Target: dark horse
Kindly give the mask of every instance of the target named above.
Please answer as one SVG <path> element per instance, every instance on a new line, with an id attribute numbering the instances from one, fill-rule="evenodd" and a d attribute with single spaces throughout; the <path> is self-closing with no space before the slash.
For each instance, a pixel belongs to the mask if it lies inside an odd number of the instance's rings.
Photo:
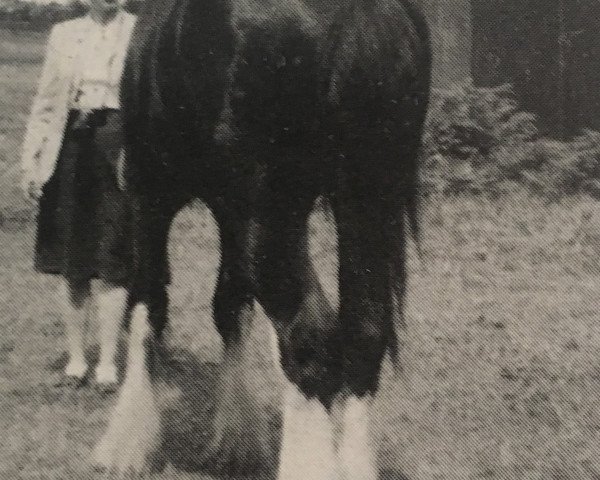
<path id="1" fill-rule="evenodd" d="M 275 353 L 287 380 L 278 476 L 282 479 L 375 479 L 378 475 L 368 421 L 370 401 L 376 393 L 384 354 L 397 350 L 393 318 L 402 304 L 405 282 L 405 245 L 408 232 L 417 233 L 418 153 L 428 103 L 431 59 L 427 26 L 418 8 L 411 0 L 147 0 L 139 17 L 127 62 L 122 95 L 126 125 L 127 157 L 126 177 L 133 204 L 135 271 L 132 292 L 137 301 L 132 315 L 126 376 L 111 423 L 95 454 L 99 464 L 121 471 L 141 470 L 159 435 L 160 426 L 150 373 L 153 340 L 165 326 L 148 314 L 157 300 L 164 304 L 164 284 L 168 282 L 167 247 L 170 224 L 178 211 L 194 197 L 208 204 L 220 228 L 221 264 L 214 300 L 214 320 L 226 348 L 213 447 L 240 459 L 260 458 L 266 426 L 252 399 L 252 387 L 242 363 L 254 301 L 258 301 L 272 321 Z M 326 197 L 335 218 L 339 248 L 339 312 L 327 301 L 308 254 L 307 221 L 318 197 Z"/>

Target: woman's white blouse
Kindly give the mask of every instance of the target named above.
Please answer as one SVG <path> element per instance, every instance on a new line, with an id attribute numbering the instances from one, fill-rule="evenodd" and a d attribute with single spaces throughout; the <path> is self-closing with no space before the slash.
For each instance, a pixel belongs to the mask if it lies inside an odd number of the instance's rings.
<path id="1" fill-rule="evenodd" d="M 37 91 L 32 104 L 31 113 L 23 141 L 21 165 L 25 178 L 43 184 L 52 176 L 59 155 L 68 121 L 70 109 L 119 108 L 120 81 L 131 35 L 136 23 L 136 17 L 121 10 L 112 22 L 101 26 L 88 17 L 81 17 L 56 24 L 51 31 Z"/>
<path id="2" fill-rule="evenodd" d="M 120 12 L 107 25 L 95 21 L 90 17 L 85 18 L 88 24 L 87 32 L 80 46 L 80 65 L 75 67 L 80 69 L 78 77 L 79 83 L 72 108 L 83 110 L 89 110 L 105 108 L 113 108 L 118 109 L 120 105 L 119 96 L 119 81 L 120 75 L 116 76 L 112 74 L 114 68 L 122 70 L 122 65 L 115 65 L 119 50 L 123 48 L 121 44 L 129 39 L 124 38 L 123 24 L 124 15 Z"/>

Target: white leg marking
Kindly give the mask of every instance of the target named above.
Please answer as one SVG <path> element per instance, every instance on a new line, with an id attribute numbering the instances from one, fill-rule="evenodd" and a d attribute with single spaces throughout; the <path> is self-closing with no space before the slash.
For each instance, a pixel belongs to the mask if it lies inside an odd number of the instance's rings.
<path id="1" fill-rule="evenodd" d="M 145 345 L 152 335 L 148 320 L 148 312 L 145 305 L 137 305 L 133 313 L 130 330 L 126 375 L 106 431 L 94 452 L 94 459 L 96 466 L 121 474 L 138 473 L 145 473 L 150 466 L 148 462 L 148 456 L 157 451 L 160 445 L 160 415 L 147 366 L 146 349 Z"/>
<path id="2" fill-rule="evenodd" d="M 370 429 L 370 419 L 372 404 L 371 396 L 361 398 L 351 395 L 342 401 L 341 412 L 341 428 L 338 454 L 341 467 L 343 480 L 374 480 L 378 479 L 377 455 Z"/>
<path id="3" fill-rule="evenodd" d="M 106 285 L 102 285 L 98 297 L 98 313 L 100 341 L 100 355 L 99 362 L 96 368 L 96 381 L 100 384 L 116 384 L 118 380 L 115 360 L 119 335 L 127 299 L 127 291 L 123 288 L 117 288 Z"/>
<path id="4" fill-rule="evenodd" d="M 88 367 L 85 357 L 84 351 L 85 345 L 85 336 L 86 318 L 85 299 L 81 299 L 81 305 L 75 305 L 73 302 L 73 296 L 68 285 L 64 281 L 59 290 L 59 297 L 63 307 L 63 317 L 65 324 L 69 360 L 65 368 L 65 375 L 79 378 L 83 378 L 87 371 Z"/>
<path id="5" fill-rule="evenodd" d="M 273 364 L 274 372 L 277 376 L 276 380 L 283 382 L 285 377 L 281 365 L 281 354 L 279 346 L 279 342 L 277 333 L 272 323 L 269 319 L 266 319 L 266 324 L 267 334 L 269 338 L 270 346 L 270 352 L 273 360 Z"/>
<path id="6" fill-rule="evenodd" d="M 332 419 L 322 404 L 316 399 L 309 400 L 300 392 L 296 386 L 288 382 L 285 395 L 282 441 L 278 480 L 340 480 L 334 444 L 334 432 Z"/>
<path id="7" fill-rule="evenodd" d="M 274 462 L 274 445 L 272 441 L 272 413 L 268 410 L 271 405 L 269 396 L 265 391 L 265 379 L 256 377 L 256 360 L 252 346 L 252 311 L 248 310 L 241 319 L 241 329 L 239 341 L 226 346 L 217 387 L 213 436 L 202 457 L 204 462 L 231 476 L 253 474 L 271 467 Z"/>

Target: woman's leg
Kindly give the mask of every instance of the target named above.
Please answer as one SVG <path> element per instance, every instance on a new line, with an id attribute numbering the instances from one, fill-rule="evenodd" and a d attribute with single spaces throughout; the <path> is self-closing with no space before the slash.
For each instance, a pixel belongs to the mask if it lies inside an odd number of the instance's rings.
<path id="1" fill-rule="evenodd" d="M 99 191 L 96 213 L 98 233 L 96 255 L 96 273 L 99 279 L 97 292 L 99 345 L 100 351 L 99 361 L 95 371 L 95 382 L 97 387 L 106 392 L 116 390 L 118 383 L 118 370 L 116 364 L 116 358 L 119 336 L 128 304 L 128 288 L 133 254 L 131 242 L 130 214 L 127 194 L 119 189 L 117 182 L 116 164 L 122 147 L 122 131 L 121 116 L 117 113 L 107 115 L 104 124 L 97 127 L 93 141 L 94 152 L 93 156 L 95 181 Z"/>
<path id="2" fill-rule="evenodd" d="M 60 300 L 63 306 L 63 315 L 65 326 L 68 353 L 69 359 L 64 371 L 65 376 L 69 381 L 73 381 L 77 384 L 81 383 L 84 379 L 88 369 L 87 362 L 85 356 L 85 338 L 87 314 L 87 310 L 90 300 L 90 282 L 83 280 L 64 280 L 60 287 Z"/>
<path id="3" fill-rule="evenodd" d="M 98 309 L 98 322 L 99 342 L 100 350 L 99 361 L 95 371 L 95 381 L 100 388 L 112 391 L 116 389 L 118 382 L 118 370 L 115 362 L 120 331 L 127 305 L 127 298 L 128 294 L 127 289 L 107 281 L 101 280 L 98 287 L 97 299 Z"/>

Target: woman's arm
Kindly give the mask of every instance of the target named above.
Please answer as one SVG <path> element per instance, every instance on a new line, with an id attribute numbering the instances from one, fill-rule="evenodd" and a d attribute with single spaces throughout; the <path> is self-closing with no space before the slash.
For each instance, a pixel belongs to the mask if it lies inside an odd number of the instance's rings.
<path id="1" fill-rule="evenodd" d="M 52 101 L 51 88 L 56 80 L 58 69 L 57 62 L 60 49 L 60 24 L 52 28 L 47 45 L 43 67 L 36 95 L 33 101 L 22 148 L 21 166 L 23 174 L 23 188 L 29 192 L 31 182 L 35 180 L 38 168 L 38 161 L 40 154 L 47 139 L 46 133 L 48 124 L 51 122 L 53 110 L 55 106 Z"/>

